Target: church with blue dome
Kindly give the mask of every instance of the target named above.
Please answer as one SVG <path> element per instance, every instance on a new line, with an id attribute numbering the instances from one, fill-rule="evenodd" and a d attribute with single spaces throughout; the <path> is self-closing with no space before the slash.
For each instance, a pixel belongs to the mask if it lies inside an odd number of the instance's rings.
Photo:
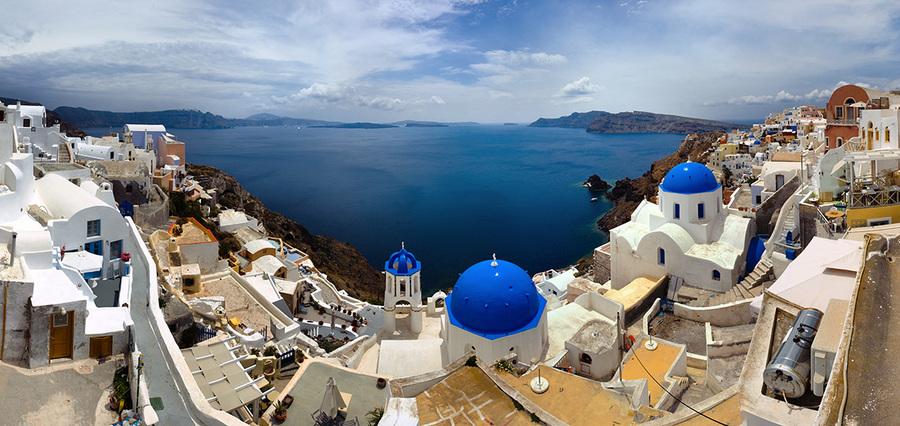
<path id="1" fill-rule="evenodd" d="M 475 264 L 462 273 L 445 301 L 447 309 L 443 319 L 441 336 L 444 340 L 445 350 L 449 360 L 456 360 L 472 349 L 483 361 L 490 362 L 513 353 L 522 361 L 528 362 L 532 359 L 542 359 L 547 349 L 549 340 L 547 326 L 547 300 L 540 294 L 531 278 L 523 269 L 513 263 L 493 258 Z"/>
<path id="2" fill-rule="evenodd" d="M 632 214 L 629 222 L 611 230 L 609 253 L 611 286 L 619 290 L 640 277 L 657 280 L 667 274 L 672 278 L 680 278 L 687 285 L 719 292 L 728 292 L 743 273 L 744 257 L 751 238 L 755 233 L 755 223 L 739 211 L 728 209 L 724 203 L 722 186 L 708 167 L 703 164 L 688 161 L 671 168 L 660 184 L 656 202 L 643 200 Z"/>

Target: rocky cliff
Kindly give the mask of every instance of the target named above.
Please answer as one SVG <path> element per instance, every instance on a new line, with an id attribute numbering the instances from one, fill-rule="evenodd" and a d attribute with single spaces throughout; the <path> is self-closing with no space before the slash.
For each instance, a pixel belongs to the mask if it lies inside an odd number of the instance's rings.
<path id="1" fill-rule="evenodd" d="M 213 167 L 187 164 L 187 174 L 193 175 L 204 188 L 215 188 L 219 195 L 219 203 L 225 207 L 241 210 L 261 221 L 270 235 L 283 238 L 285 242 L 309 254 L 318 269 L 327 274 L 330 280 L 340 289 L 345 289 L 351 296 L 372 301 L 380 301 L 383 296 L 383 277 L 379 271 L 372 267 L 356 248 L 347 243 L 338 241 L 331 237 L 311 234 L 300 224 L 280 214 L 267 209 L 260 200 L 243 189 L 239 182 L 231 176 Z"/>
<path id="2" fill-rule="evenodd" d="M 635 179 L 625 178 L 617 181 L 615 186 L 604 195 L 614 203 L 614 207 L 598 220 L 597 224 L 600 229 L 606 232 L 629 221 L 631 214 L 643 199 L 649 199 L 657 195 L 659 184 L 668 172 L 675 166 L 688 160 L 696 162 L 707 163 L 709 151 L 724 132 L 710 132 L 701 134 L 691 134 L 684 139 L 676 152 L 652 163 L 650 169 L 641 176 Z"/>

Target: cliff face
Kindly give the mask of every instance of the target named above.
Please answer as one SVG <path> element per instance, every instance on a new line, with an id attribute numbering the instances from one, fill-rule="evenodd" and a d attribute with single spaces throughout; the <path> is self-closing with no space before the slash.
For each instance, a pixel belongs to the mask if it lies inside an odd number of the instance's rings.
<path id="1" fill-rule="evenodd" d="M 235 127 L 233 122 L 215 114 L 193 110 L 172 110 L 148 112 L 134 112 L 124 113 L 105 111 L 88 110 L 84 108 L 61 106 L 53 111 L 60 117 L 80 127 L 112 127 L 118 129 L 128 123 L 141 124 L 161 124 L 169 128 L 192 128 L 217 129 Z"/>
<path id="2" fill-rule="evenodd" d="M 707 163 L 709 150 L 723 134 L 723 132 L 711 132 L 701 134 L 691 134 L 684 139 L 676 152 L 652 163 L 651 168 L 640 177 L 633 179 L 627 178 L 617 181 L 613 189 L 606 193 L 606 197 L 614 203 L 614 207 L 598 220 L 597 224 L 600 229 L 606 232 L 629 221 L 631 214 L 642 200 L 657 196 L 658 186 L 667 173 L 676 165 L 688 161 Z"/>
<path id="3" fill-rule="evenodd" d="M 584 128 L 591 133 L 664 133 L 685 134 L 715 131 L 729 131 L 733 129 L 747 129 L 751 126 L 695 118 L 638 111 L 631 112 L 611 113 L 603 111 L 592 111 L 584 113 L 574 113 L 568 116 L 553 119 L 541 118 L 529 125 L 533 127 L 549 127 Z"/>
<path id="4" fill-rule="evenodd" d="M 636 111 L 611 114 L 597 117 L 586 130 L 591 133 L 664 133 L 685 134 L 716 131 L 729 131 L 733 129 L 748 129 L 750 126 L 679 116 Z"/>
<path id="5" fill-rule="evenodd" d="M 367 300 L 381 300 L 383 296 L 383 276 L 350 244 L 338 241 L 331 237 L 310 234 L 302 225 L 278 213 L 268 210 L 259 199 L 244 190 L 236 179 L 213 167 L 187 164 L 187 173 L 194 176 L 204 188 L 215 188 L 219 195 L 219 203 L 229 208 L 239 209 L 260 220 L 265 226 L 270 235 L 283 238 L 285 242 L 309 254 L 318 269 L 327 274 L 330 280 L 340 289 L 345 289 L 351 296 Z"/>

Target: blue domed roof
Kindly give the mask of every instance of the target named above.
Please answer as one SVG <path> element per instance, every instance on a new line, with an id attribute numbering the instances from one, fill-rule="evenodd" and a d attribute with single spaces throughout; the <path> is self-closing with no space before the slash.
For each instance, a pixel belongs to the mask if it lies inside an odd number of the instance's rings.
<path id="1" fill-rule="evenodd" d="M 523 270 L 514 264 L 503 260 L 486 260 L 473 265 L 462 274 L 456 283 L 450 296 L 446 297 L 449 319 L 452 324 L 473 333 L 492 339 L 526 330 L 537 326 L 547 301 L 539 294 L 530 276 Z"/>
<path id="2" fill-rule="evenodd" d="M 411 275 L 417 272 L 421 269 L 421 265 L 413 255 L 413 254 L 402 248 L 400 251 L 393 253 L 385 265 L 385 270 L 394 275 Z"/>
<path id="3" fill-rule="evenodd" d="M 667 192 L 682 194 L 692 194 L 709 192 L 717 189 L 721 186 L 717 181 L 710 169 L 701 163 L 690 162 L 686 162 L 678 165 L 671 169 L 662 182 L 659 188 Z"/>

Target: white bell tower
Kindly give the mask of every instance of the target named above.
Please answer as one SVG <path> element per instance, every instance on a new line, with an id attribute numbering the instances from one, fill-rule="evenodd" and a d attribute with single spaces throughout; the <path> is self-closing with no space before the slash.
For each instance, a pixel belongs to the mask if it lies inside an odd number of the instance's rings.
<path id="1" fill-rule="evenodd" d="M 405 246 L 403 243 L 400 251 L 393 253 L 385 265 L 385 282 L 384 305 L 385 312 L 384 327 L 387 332 L 394 332 L 396 328 L 396 314 L 401 313 L 408 313 L 410 320 L 409 328 L 412 333 L 417 334 L 421 332 L 423 327 L 425 305 L 422 302 L 422 293 L 420 277 L 421 263 L 409 252 L 405 250 Z"/>

